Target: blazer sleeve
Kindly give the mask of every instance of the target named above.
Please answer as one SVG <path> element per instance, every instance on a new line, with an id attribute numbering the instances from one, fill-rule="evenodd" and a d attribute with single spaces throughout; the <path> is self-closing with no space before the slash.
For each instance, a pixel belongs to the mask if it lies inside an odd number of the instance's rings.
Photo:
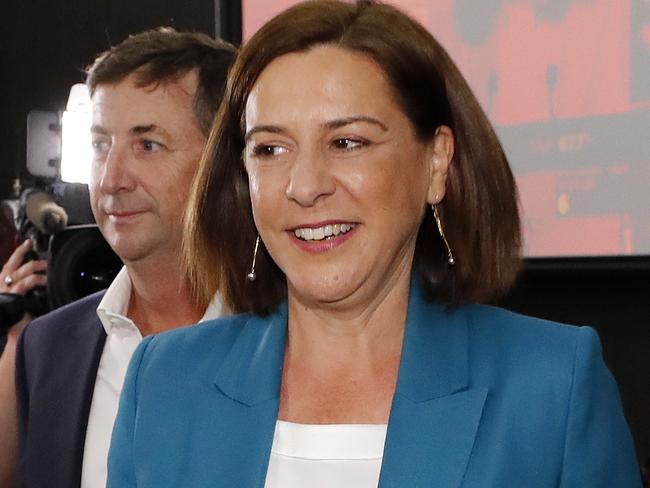
<path id="1" fill-rule="evenodd" d="M 601 488 L 617 487 L 624 488 L 641 488 L 640 472 L 630 434 L 623 412 L 616 383 L 603 361 L 599 339 L 595 331 L 588 327 L 582 327 L 579 332 L 574 362 L 573 381 L 567 420 L 562 476 L 560 488 L 576 488 L 580 487 Z"/>
<path id="2" fill-rule="evenodd" d="M 148 347 L 154 336 L 149 336 L 136 348 L 129 364 L 120 398 L 119 409 L 113 429 L 108 458 L 108 467 L 107 488 L 126 488 L 137 487 L 137 463 L 134 456 L 134 436 L 137 407 L 138 376 Z"/>

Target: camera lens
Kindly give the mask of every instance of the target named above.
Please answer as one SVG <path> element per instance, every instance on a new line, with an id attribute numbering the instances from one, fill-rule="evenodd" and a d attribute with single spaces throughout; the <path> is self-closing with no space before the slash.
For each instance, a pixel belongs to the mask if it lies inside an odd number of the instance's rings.
<path id="1" fill-rule="evenodd" d="M 50 263 L 48 267 L 48 287 L 50 304 L 51 308 L 56 308 L 90 294 L 108 287 L 123 265 L 118 257 L 112 251 L 95 226 L 83 226 L 79 228 L 69 228 L 53 237 L 50 246 Z"/>

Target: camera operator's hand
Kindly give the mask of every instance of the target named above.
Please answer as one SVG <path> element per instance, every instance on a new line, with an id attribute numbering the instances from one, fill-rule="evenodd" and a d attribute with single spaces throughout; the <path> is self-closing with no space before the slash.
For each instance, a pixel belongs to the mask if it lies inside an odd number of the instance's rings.
<path id="1" fill-rule="evenodd" d="M 0 293 L 11 293 L 20 295 L 24 295 L 37 286 L 46 286 L 47 279 L 45 275 L 38 273 L 47 270 L 47 261 L 43 260 L 32 260 L 25 263 L 25 257 L 32 248 L 32 241 L 28 238 L 19 246 L 15 250 L 0 271 Z"/>
<path id="2" fill-rule="evenodd" d="M 15 389 L 14 379 L 15 373 L 15 359 L 18 337 L 31 318 L 29 314 L 25 314 L 21 319 L 9 328 L 5 347 L 0 353 L 0 430 L 3 434 L 0 438 L 0 486 L 10 486 L 14 474 L 16 459 L 17 429 Z M 24 295 L 39 285 L 46 285 L 46 276 L 38 273 L 47 270 L 47 260 L 32 260 L 25 263 L 25 258 L 32 248 L 32 241 L 27 238 L 11 255 L 0 271 L 0 293 L 8 293 Z"/>

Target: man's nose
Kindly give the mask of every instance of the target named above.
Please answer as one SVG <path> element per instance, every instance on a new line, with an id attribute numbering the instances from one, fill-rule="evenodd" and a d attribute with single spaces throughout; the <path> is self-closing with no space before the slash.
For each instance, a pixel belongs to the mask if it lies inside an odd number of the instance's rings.
<path id="1" fill-rule="evenodd" d="M 135 185 L 135 181 L 132 176 L 132 161 L 130 161 L 129 152 L 127 148 L 122 148 L 117 145 L 113 145 L 108 152 L 101 168 L 99 178 L 99 187 L 102 192 L 106 194 L 114 194 L 132 190 Z"/>

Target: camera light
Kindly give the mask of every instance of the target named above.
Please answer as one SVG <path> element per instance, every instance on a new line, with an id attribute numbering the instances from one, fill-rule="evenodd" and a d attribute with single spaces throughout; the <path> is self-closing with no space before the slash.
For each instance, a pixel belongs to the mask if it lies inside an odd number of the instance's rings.
<path id="1" fill-rule="evenodd" d="M 89 183 L 90 168 L 93 155 L 91 133 L 91 104 L 86 85 L 82 84 L 75 84 L 71 88 L 66 110 L 62 115 L 62 135 L 61 158 L 61 180 L 72 183 Z"/>

